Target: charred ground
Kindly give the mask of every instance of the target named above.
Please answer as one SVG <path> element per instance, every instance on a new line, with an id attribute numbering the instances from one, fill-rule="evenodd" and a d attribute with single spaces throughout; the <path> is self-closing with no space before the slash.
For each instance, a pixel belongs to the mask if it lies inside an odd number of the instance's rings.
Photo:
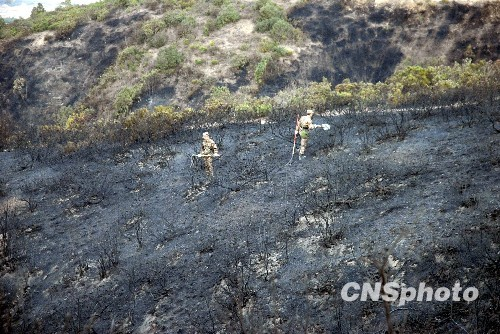
<path id="1" fill-rule="evenodd" d="M 318 116 L 315 122 L 332 124 L 332 131 L 314 130 L 306 160 L 296 161 L 289 165 L 293 119 L 284 113 L 267 124 L 228 125 L 209 128 L 223 155 L 215 164 L 216 178 L 208 183 L 198 161 L 191 164 L 191 155 L 198 151 L 200 134 L 207 128 L 178 132 L 166 141 L 127 148 L 103 147 L 84 150 L 69 156 L 50 150 L 25 154 L 2 152 L 2 242 L 6 242 L 2 281 L 4 332 L 162 332 L 166 333 L 265 332 L 352 333 L 383 332 L 386 327 L 382 302 L 343 302 L 339 294 L 345 282 L 380 282 L 377 263 L 386 258 L 388 280 L 417 287 L 420 281 L 432 287 L 476 286 L 481 296 L 474 302 L 412 302 L 404 306 L 392 305 L 391 320 L 398 331 L 417 333 L 440 332 L 453 333 L 463 328 L 470 332 L 493 333 L 498 327 L 498 288 L 499 138 L 487 115 L 499 105 L 493 105 L 429 108 L 395 111 L 372 110 L 368 113 L 347 112 L 343 114 Z"/>
<path id="2" fill-rule="evenodd" d="M 498 96 L 478 93 L 476 97 L 464 95 L 453 104 L 422 101 L 405 109 L 357 108 L 353 104 L 344 110 L 324 111 L 314 121 L 332 125 L 331 131 L 314 131 L 306 159 L 289 164 L 295 115 L 277 108 L 265 122 L 196 124 L 176 130 L 166 139 L 135 144 L 101 143 L 67 151 L 51 145 L 25 145 L 22 149 L 0 152 L 0 298 L 1 330 L 10 333 L 152 333 L 270 333 L 379 333 L 388 329 L 382 302 L 343 302 L 339 293 L 346 282 L 379 282 L 385 274 L 389 280 L 417 287 L 421 281 L 434 288 L 452 287 L 458 280 L 463 287 L 477 286 L 480 298 L 473 302 L 412 302 L 402 306 L 391 304 L 390 321 L 398 332 L 493 333 L 499 328 L 498 244 L 500 144 Z M 422 64 L 449 63 L 466 57 L 493 60 L 498 58 L 498 6 L 440 5 L 429 11 L 373 7 L 355 7 L 316 1 L 297 6 L 288 15 L 309 39 L 295 61 L 288 63 L 283 75 L 269 80 L 257 94 L 271 94 L 286 86 L 326 78 L 335 83 L 345 79 L 375 81 L 388 77 L 401 62 Z M 53 119 L 59 108 L 82 101 L 143 22 L 157 15 L 152 9 L 133 13 L 121 11 L 99 23 L 81 25 L 67 35 L 41 34 L 3 45 L 0 72 L 1 109 L 15 114 L 28 124 Z M 199 161 L 191 159 L 198 151 L 202 132 L 208 130 L 216 140 L 223 157 L 215 161 L 216 178 L 208 183 Z M 165 103 L 182 96 L 193 72 L 183 69 L 154 89 L 149 98 Z M 230 84 L 231 92 L 248 85 L 252 71 L 246 67 L 233 78 L 218 77 L 215 83 Z M 28 77 L 27 95 L 23 100 L 11 92 L 15 77 Z M 202 104 L 207 92 L 201 89 L 188 97 L 188 104 Z M 224 29 L 213 35 L 223 40 Z"/>

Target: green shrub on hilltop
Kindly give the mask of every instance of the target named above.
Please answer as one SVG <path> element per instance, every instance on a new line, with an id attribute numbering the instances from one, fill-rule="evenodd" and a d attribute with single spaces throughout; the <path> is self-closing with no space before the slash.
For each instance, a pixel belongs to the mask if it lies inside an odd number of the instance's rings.
<path id="1" fill-rule="evenodd" d="M 238 11 L 234 6 L 234 5 L 230 3 L 228 4 L 223 6 L 219 14 L 216 19 L 216 24 L 218 28 L 220 28 L 230 23 L 236 22 L 240 19 L 240 15 Z"/>
<path id="2" fill-rule="evenodd" d="M 344 79 L 341 83 L 335 86 L 334 104 L 338 106 L 345 106 L 353 103 L 357 95 L 357 89 L 358 85 L 356 83 L 352 83 L 349 79 Z"/>
<path id="3" fill-rule="evenodd" d="M 260 86 L 264 83 L 268 74 L 269 70 L 268 70 L 270 62 L 271 62 L 271 56 L 264 56 L 257 64 L 255 68 L 254 75 L 254 79 L 256 83 Z"/>
<path id="4" fill-rule="evenodd" d="M 230 23 L 236 22 L 240 19 L 240 15 L 238 11 L 234 5 L 229 1 L 224 1 L 221 5 L 219 10 L 217 4 L 214 4 L 217 14 L 215 18 L 210 17 L 207 21 L 204 30 L 205 35 L 208 35 L 214 31 L 215 31 Z"/>
<path id="5" fill-rule="evenodd" d="M 145 108 L 139 109 L 128 115 L 122 120 L 122 124 L 127 133 L 127 140 L 131 142 L 148 142 L 162 138 L 173 132 L 181 124 L 192 115 L 192 109 L 186 109 L 182 111 L 177 111 L 171 106 L 155 106 L 152 112 Z"/>
<path id="6" fill-rule="evenodd" d="M 261 117 L 265 117 L 271 113 L 273 109 L 273 103 L 270 97 L 262 97 L 260 98 L 245 98 L 242 102 L 237 102 L 234 107 L 235 115 L 236 119 L 244 120 L 253 119 Z M 242 99 L 237 99 L 239 101 Z"/>
<path id="7" fill-rule="evenodd" d="M 141 3 L 141 0 L 112 0 L 113 2 L 116 6 L 125 8 L 138 5 Z"/>
<path id="8" fill-rule="evenodd" d="M 135 72 L 139 66 L 142 60 L 144 53 L 144 51 L 136 46 L 129 46 L 124 49 L 118 54 L 116 62 L 116 66 L 121 69 L 125 69 L 130 71 Z"/>
<path id="9" fill-rule="evenodd" d="M 264 0 L 256 2 L 256 10 L 258 11 L 258 15 L 256 27 L 256 30 L 260 32 L 266 32 L 271 30 L 274 24 L 280 20 L 286 20 L 286 14 L 283 8 L 273 2 L 269 0 Z"/>
<path id="10" fill-rule="evenodd" d="M 280 64 L 278 60 L 283 57 L 287 57 L 293 54 L 292 50 L 282 46 L 274 40 L 266 37 L 261 42 L 259 46 L 259 50 L 261 54 L 259 59 L 255 65 L 254 72 L 254 81 L 258 86 L 262 86 L 269 77 L 275 75 L 279 72 L 280 68 Z"/>
<path id="11" fill-rule="evenodd" d="M 263 33 L 268 32 L 271 37 L 278 41 L 295 40 L 301 35 L 300 31 L 292 26 L 287 20 L 287 16 L 283 8 L 270 0 L 258 0 L 255 7 L 258 12 L 258 15 L 256 25 L 256 30 Z"/>
<path id="12" fill-rule="evenodd" d="M 186 10 L 180 10 L 176 9 L 178 10 L 169 11 L 164 15 L 163 20 L 167 28 L 171 27 L 175 27 L 179 36 L 184 37 L 191 33 L 196 27 L 196 21 L 194 17 L 187 14 Z"/>
<path id="13" fill-rule="evenodd" d="M 142 26 L 142 31 L 145 36 L 146 39 L 149 39 L 159 32 L 166 28 L 167 24 L 166 23 L 163 19 L 153 19 L 145 22 Z"/>
<path id="14" fill-rule="evenodd" d="M 67 106 L 63 107 L 59 110 L 58 119 L 58 123 L 66 130 L 72 131 L 77 130 L 81 130 L 83 126 L 96 116 L 96 111 L 89 107 L 82 104 L 77 105 L 72 107 Z"/>
<path id="15" fill-rule="evenodd" d="M 151 0 L 154 1 L 160 1 L 162 5 L 164 5 L 166 10 L 173 9 L 188 9 L 192 7 L 196 4 L 197 0 Z"/>
<path id="16" fill-rule="evenodd" d="M 114 108 L 118 114 L 128 113 L 133 104 L 139 100 L 143 89 L 143 85 L 141 82 L 130 87 L 125 87 L 120 90 L 116 96 L 114 104 Z"/>
<path id="17" fill-rule="evenodd" d="M 73 31 L 77 25 L 92 20 L 102 21 L 106 18 L 112 9 L 113 3 L 109 1 L 102 1 L 83 6 L 73 5 L 65 3 L 53 11 L 45 11 L 41 5 L 33 8 L 30 18 L 26 19 L 17 19 L 0 29 L 0 38 L 19 38 L 36 32 L 49 31 L 55 31 L 59 37 L 64 37 Z"/>
<path id="18" fill-rule="evenodd" d="M 264 53 L 270 53 L 273 58 L 278 58 L 291 56 L 293 53 L 291 50 L 281 45 L 277 42 L 275 40 L 268 38 L 264 38 L 261 42 L 259 46 L 259 50 Z"/>
<path id="19" fill-rule="evenodd" d="M 423 97 L 434 99 L 450 98 L 457 90 L 483 91 L 491 85 L 489 88 L 494 90 L 498 85 L 498 80 L 494 80 L 490 73 L 494 73 L 499 66 L 498 63 L 481 61 L 473 64 L 469 58 L 461 63 L 456 63 L 452 66 L 411 66 L 398 70 L 386 80 L 386 98 L 392 105 L 399 105 L 407 103 L 414 103 Z"/>
<path id="20" fill-rule="evenodd" d="M 335 95 L 335 91 L 333 91 L 331 83 L 324 77 L 321 82 L 311 82 L 306 86 L 289 88 L 281 91 L 275 97 L 275 103 L 290 110 L 300 112 L 306 109 L 324 110 L 327 105 L 331 105 Z"/>
<path id="21" fill-rule="evenodd" d="M 217 86 L 212 88 L 209 96 L 206 100 L 203 107 L 203 111 L 209 114 L 221 114 L 221 116 L 225 114 L 232 108 L 233 104 L 233 97 L 231 93 L 227 87 L 223 86 Z"/>
<path id="22" fill-rule="evenodd" d="M 168 46 L 168 47 L 161 49 L 158 55 L 156 62 L 156 68 L 161 71 L 166 72 L 170 72 L 178 67 L 183 63 L 184 59 L 184 55 L 174 46 Z"/>

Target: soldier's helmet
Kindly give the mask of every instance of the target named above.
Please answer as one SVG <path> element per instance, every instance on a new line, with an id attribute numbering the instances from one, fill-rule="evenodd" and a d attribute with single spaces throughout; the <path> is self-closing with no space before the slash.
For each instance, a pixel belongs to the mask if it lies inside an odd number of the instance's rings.
<path id="1" fill-rule="evenodd" d="M 315 112 L 311 109 L 308 109 L 307 111 L 307 115 L 313 115 L 314 113 Z"/>
<path id="2" fill-rule="evenodd" d="M 201 135 L 204 137 L 209 137 L 209 133 L 207 132 L 205 132 Z"/>

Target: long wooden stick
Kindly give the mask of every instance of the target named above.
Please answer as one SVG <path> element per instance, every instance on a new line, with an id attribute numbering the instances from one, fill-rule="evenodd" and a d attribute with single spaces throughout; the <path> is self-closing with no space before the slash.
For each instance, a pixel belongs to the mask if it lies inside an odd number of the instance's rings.
<path id="1" fill-rule="evenodd" d="M 294 139 L 293 143 L 291 159 L 290 160 L 287 164 L 291 164 L 295 151 L 296 142 L 298 130 L 299 128 L 299 115 L 297 114 L 296 124 L 294 132 Z"/>

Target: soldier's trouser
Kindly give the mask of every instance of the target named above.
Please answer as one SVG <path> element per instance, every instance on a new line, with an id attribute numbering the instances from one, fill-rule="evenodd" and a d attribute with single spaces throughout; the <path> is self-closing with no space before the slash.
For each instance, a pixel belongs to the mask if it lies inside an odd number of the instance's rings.
<path id="1" fill-rule="evenodd" d="M 301 138 L 301 142 L 299 154 L 302 155 L 304 155 L 305 151 L 307 146 L 308 138 Z"/>
<path id="2" fill-rule="evenodd" d="M 302 128 L 299 134 L 300 134 L 301 140 L 301 145 L 299 153 L 300 155 L 304 155 L 307 144 L 307 143 L 309 136 L 309 131 L 306 129 L 304 129 Z"/>
<path id="3" fill-rule="evenodd" d="M 213 163 L 212 165 L 213 158 L 211 157 L 203 157 L 205 168 L 206 174 L 211 177 L 213 177 L 214 174 L 213 169 Z"/>

